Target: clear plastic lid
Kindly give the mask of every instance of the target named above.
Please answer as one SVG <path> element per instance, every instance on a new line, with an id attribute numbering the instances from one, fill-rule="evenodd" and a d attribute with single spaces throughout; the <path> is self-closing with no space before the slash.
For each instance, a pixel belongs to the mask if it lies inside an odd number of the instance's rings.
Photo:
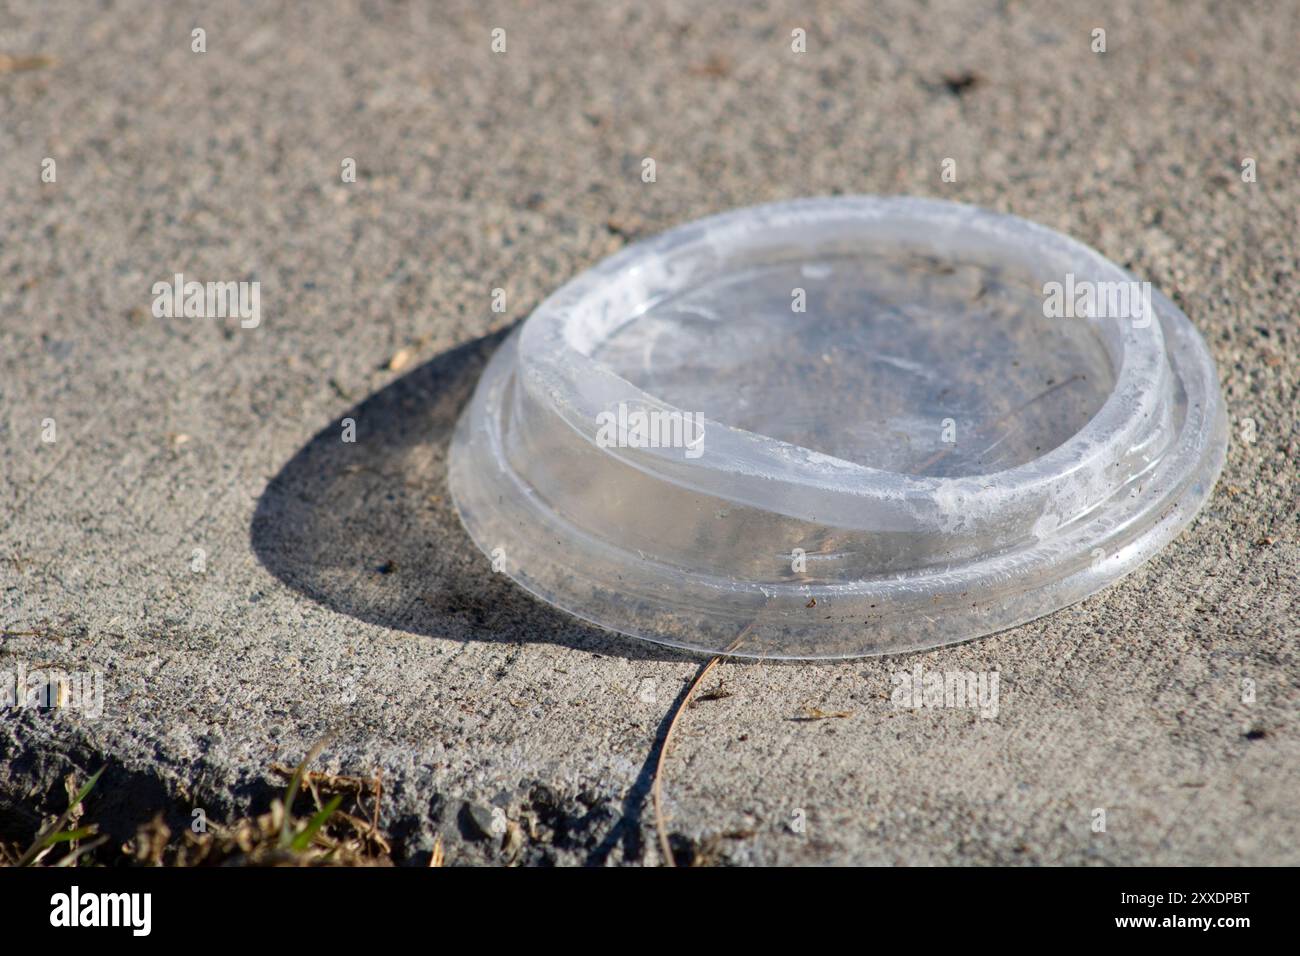
<path id="1" fill-rule="evenodd" d="M 1125 574 L 1171 540 L 1207 498 L 1224 460 L 1227 429 L 1214 364 L 1188 318 L 1166 297 L 1077 241 L 1023 220 L 953 203 L 909 198 L 839 197 L 760 206 L 703 219 L 623 250 L 565 285 L 538 307 L 492 358 L 452 440 L 449 482 L 463 523 L 495 568 L 546 601 L 605 628 L 669 645 L 750 657 L 836 658 L 909 651 L 970 639 L 1038 617 L 1083 598 Z"/>

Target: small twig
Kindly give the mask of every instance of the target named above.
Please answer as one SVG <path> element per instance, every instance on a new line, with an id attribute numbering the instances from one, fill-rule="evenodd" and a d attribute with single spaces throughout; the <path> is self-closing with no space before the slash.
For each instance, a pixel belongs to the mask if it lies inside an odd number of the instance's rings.
<path id="1" fill-rule="evenodd" d="M 49 56 L 41 54 L 33 55 L 13 55 L 0 53 L 0 74 L 22 71 L 39 69 L 52 66 L 56 63 L 55 59 Z"/>
<path id="2" fill-rule="evenodd" d="M 757 620 L 750 622 L 724 652 L 712 658 L 700 668 L 672 714 L 656 762 L 652 790 L 652 799 L 659 845 L 665 866 L 675 867 L 675 861 L 668 838 L 662 810 L 662 784 L 664 764 L 678 720 L 689 704 L 694 693 L 714 667 L 726 656 L 738 648 Z"/>
<path id="3" fill-rule="evenodd" d="M 803 709 L 803 716 L 795 717 L 790 719 L 797 721 L 816 721 L 830 719 L 843 719 L 853 717 L 854 711 L 840 711 L 828 712 L 811 705 L 805 705 Z"/>
<path id="4" fill-rule="evenodd" d="M 79 860 L 110 840 L 108 835 L 103 835 L 89 842 L 80 845 L 67 855 L 53 864 L 54 867 L 71 867 L 76 865 Z"/>

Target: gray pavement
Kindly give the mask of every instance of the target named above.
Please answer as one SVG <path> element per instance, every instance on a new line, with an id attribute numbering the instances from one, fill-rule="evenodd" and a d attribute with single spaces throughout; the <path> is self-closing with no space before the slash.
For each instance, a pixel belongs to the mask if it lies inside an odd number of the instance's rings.
<path id="1" fill-rule="evenodd" d="M 1234 435 L 1218 490 L 1200 517 L 1159 557 L 1113 588 L 1050 617 L 968 645 L 900 658 L 821 665 L 723 663 L 705 688 L 724 692 L 687 710 L 664 783 L 671 830 L 700 863 L 1300 864 L 1300 669 L 1297 665 L 1297 429 L 1300 165 L 1300 14 L 1294 3 L 1105 5 L 1086 13 L 1069 4 L 619 3 L 6 4 L 0 15 L 0 627 L 0 672 L 45 666 L 103 675 L 103 713 L 8 709 L 0 722 L 0 804 L 12 821 L 62 801 L 61 775 L 109 764 L 96 814 L 123 833 L 155 809 L 231 814 L 268 798 L 274 762 L 294 763 L 324 733 L 336 734 L 318 765 L 340 773 L 384 774 L 386 822 L 401 858 L 420 863 L 441 832 L 449 862 L 653 863 L 658 859 L 645 797 L 650 747 L 699 660 L 604 633 L 540 604 L 488 570 L 451 511 L 444 475 L 449 428 L 498 336 L 555 287 L 632 239 L 712 212 L 763 201 L 826 193 L 911 193 L 963 200 L 1037 220 L 1087 242 L 1171 294 L 1203 332 L 1219 366 Z M 892 674 L 917 666 L 1000 672 L 999 714 L 891 708 Z M 173 277 L 260 282 L 260 320 L 154 317 L 152 285 Z M 478 831 L 496 805 L 526 833 L 505 851 Z M 1107 52 L 1090 51 L 1092 28 L 1106 29 Z M 791 52 L 792 29 L 807 30 L 807 53 Z M 640 181 L 645 156 L 657 160 L 657 183 Z M 356 420 L 356 443 L 340 441 L 341 419 Z M 493 288 L 507 290 L 507 312 L 491 311 Z M 957 161 L 956 183 L 939 179 L 945 157 Z M 1257 160 L 1257 182 L 1241 181 L 1244 158 Z M 206 53 L 191 51 L 193 28 L 205 29 Z M 506 53 L 490 49 L 495 27 L 506 29 Z M 849 716 L 809 720 L 807 707 Z"/>

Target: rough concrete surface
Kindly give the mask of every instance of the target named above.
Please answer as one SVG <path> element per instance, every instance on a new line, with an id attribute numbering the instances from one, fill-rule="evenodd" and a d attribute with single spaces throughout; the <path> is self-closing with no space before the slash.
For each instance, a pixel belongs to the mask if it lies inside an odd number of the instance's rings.
<path id="1" fill-rule="evenodd" d="M 1219 368 L 1233 430 L 1227 465 L 1209 506 L 1172 546 L 1129 578 L 1077 606 L 993 637 L 929 654 L 828 665 L 722 663 L 707 682 L 729 693 L 687 709 L 664 779 L 669 824 L 685 856 L 734 863 L 1300 864 L 1300 670 L 1297 666 L 1297 211 L 1300 198 L 1300 14 L 1295 3 L 1046 5 L 1022 3 L 330 3 L 5 3 L 0 22 L 0 672 L 43 666 L 103 674 L 103 714 L 9 708 L 0 724 L 0 799 L 11 821 L 61 802 L 60 774 L 109 764 L 95 813 L 122 831 L 156 811 L 230 813 L 267 800 L 273 761 L 293 763 L 330 731 L 320 768 L 384 776 L 385 818 L 403 859 L 422 862 L 440 831 L 449 862 L 655 863 L 658 857 L 646 795 L 652 744 L 699 660 L 601 632 L 538 603 L 491 570 L 458 525 L 444 483 L 448 430 L 499 334 L 566 279 L 633 239 L 709 213 L 762 201 L 826 193 L 904 193 L 953 198 L 1028 217 L 1082 239 L 1171 294 L 1204 333 Z M 915 667 L 1000 672 L 999 714 L 891 708 L 892 673 Z M 152 284 L 179 272 L 192 279 L 260 281 L 261 320 L 154 318 Z M 478 831 L 494 805 L 532 832 L 507 854 Z M 807 53 L 791 52 L 791 29 L 807 29 Z M 641 182 L 643 157 L 657 160 L 657 183 Z M 1107 30 L 1107 52 L 1090 51 L 1092 28 Z M 491 289 L 507 289 L 507 312 L 491 311 Z M 342 418 L 356 419 L 356 443 L 339 440 Z M 507 30 L 506 53 L 490 50 L 492 28 Z M 207 53 L 191 52 L 193 28 L 205 29 Z M 850 716 L 808 721 L 806 706 Z M 939 178 L 947 157 L 957 160 L 956 183 Z"/>

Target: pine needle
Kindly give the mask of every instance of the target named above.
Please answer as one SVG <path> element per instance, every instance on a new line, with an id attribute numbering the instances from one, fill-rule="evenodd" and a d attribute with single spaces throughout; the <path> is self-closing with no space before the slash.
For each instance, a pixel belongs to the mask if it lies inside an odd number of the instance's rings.
<path id="1" fill-rule="evenodd" d="M 675 709 L 669 723 L 657 758 L 651 792 L 660 852 L 665 866 L 676 867 L 676 862 L 669 842 L 662 810 L 662 785 L 664 765 L 679 718 L 689 705 L 695 692 L 711 671 L 723 658 L 737 649 L 753 627 L 755 622 L 751 621 L 723 653 L 713 657 L 700 668 Z"/>

